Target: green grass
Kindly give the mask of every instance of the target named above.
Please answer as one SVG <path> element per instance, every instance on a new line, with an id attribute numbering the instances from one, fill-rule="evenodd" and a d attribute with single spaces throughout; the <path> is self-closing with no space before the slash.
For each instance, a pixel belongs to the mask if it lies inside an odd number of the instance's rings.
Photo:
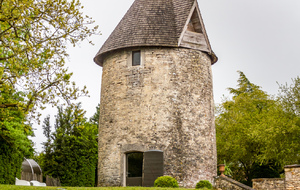
<path id="1" fill-rule="evenodd" d="M 25 186 L 6 185 L 0 185 L 0 190 L 188 190 L 184 188 L 167 188 L 149 187 L 43 187 Z"/>

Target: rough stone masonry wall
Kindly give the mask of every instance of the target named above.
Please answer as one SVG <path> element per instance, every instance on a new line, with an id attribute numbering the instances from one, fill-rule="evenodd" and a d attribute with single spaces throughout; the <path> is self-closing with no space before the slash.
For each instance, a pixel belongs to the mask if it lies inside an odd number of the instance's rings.
<path id="1" fill-rule="evenodd" d="M 219 190 L 256 190 L 239 182 L 225 176 L 217 176 L 219 177 L 215 177 L 215 182 L 214 180 L 215 185 L 215 189 L 216 188 Z"/>
<path id="2" fill-rule="evenodd" d="M 289 166 L 285 166 L 284 171 L 285 169 L 285 182 L 286 190 L 300 190 L 300 165 L 291 165 Z"/>
<path id="3" fill-rule="evenodd" d="M 254 179 L 252 180 L 253 184 L 253 188 L 256 190 L 285 190 L 285 180 L 280 178 L 262 178 L 260 179 Z"/>
<path id="4" fill-rule="evenodd" d="M 175 177 L 181 186 L 194 187 L 199 180 L 206 180 L 213 181 L 213 176 L 216 176 L 216 145 L 214 119 L 214 108 L 212 86 L 211 61 L 207 54 L 195 50 L 180 48 L 153 48 L 142 48 L 142 65 L 133 67 L 130 63 L 131 55 L 131 50 L 122 50 L 114 53 L 105 58 L 103 67 L 101 97 L 100 112 L 99 143 L 99 186 L 117 186 L 124 185 L 125 177 L 124 156 L 126 152 L 133 151 L 162 150 L 164 154 L 164 174 Z"/>

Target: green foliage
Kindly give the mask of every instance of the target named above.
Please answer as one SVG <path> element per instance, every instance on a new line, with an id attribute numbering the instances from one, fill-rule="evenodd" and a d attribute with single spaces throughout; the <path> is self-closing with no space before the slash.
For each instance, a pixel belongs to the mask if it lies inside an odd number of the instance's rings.
<path id="1" fill-rule="evenodd" d="M 285 171 L 283 171 L 283 170 L 280 166 L 276 165 L 275 164 L 270 162 L 271 163 L 265 164 L 263 164 L 259 165 L 258 163 L 254 163 L 252 167 L 253 178 L 280 178 L 280 173 Z"/>
<path id="2" fill-rule="evenodd" d="M 294 114 L 299 117 L 300 117 L 300 78 L 299 76 L 294 79 L 292 79 L 292 84 L 290 85 L 284 84 L 286 85 L 280 85 L 279 90 L 280 88 L 279 100 L 282 104 L 287 112 Z"/>
<path id="3" fill-rule="evenodd" d="M 26 120 L 25 116 L 23 112 L 20 108 L 16 107 L 11 107 L 7 108 L 0 108 L 0 171 L 0 184 L 13 184 L 15 181 L 15 177 L 19 177 L 21 172 L 21 167 L 24 157 L 29 157 L 33 154 L 32 143 L 27 137 L 32 134 L 32 130 L 29 124 L 25 124 Z M 1 95 L 0 102 L 6 104 L 13 104 L 22 98 L 22 94 L 14 92 L 11 88 L 10 90 L 4 89 L 0 89 Z"/>
<path id="4" fill-rule="evenodd" d="M 89 122 L 95 125 L 99 126 L 99 122 L 100 112 L 100 103 L 99 103 L 96 108 L 96 110 L 95 114 L 91 117 L 89 121 L 91 121 Z"/>
<path id="5" fill-rule="evenodd" d="M 176 179 L 172 177 L 168 176 L 162 176 L 160 177 L 159 177 L 155 180 L 154 185 L 154 187 L 172 187 L 174 188 L 179 187 Z"/>
<path id="6" fill-rule="evenodd" d="M 83 40 L 96 33 L 96 27 L 90 28 L 88 26 L 94 22 L 88 17 L 86 17 L 79 11 L 83 8 L 78 0 L 8 0 L 1 0 L 0 3 L 0 143 L 0 158 L 0 183 L 14 183 L 14 178 L 20 175 L 22 158 L 31 156 L 33 151 L 31 142 L 28 138 L 33 132 L 29 123 L 39 118 L 38 108 L 44 109 L 46 104 L 51 104 L 56 106 L 61 99 L 70 104 L 70 101 L 87 94 L 86 89 L 79 89 L 70 80 L 71 75 L 65 67 L 65 59 L 68 55 L 66 50 L 66 46 L 69 42 L 74 46 Z"/>
<path id="7" fill-rule="evenodd" d="M 286 151 L 281 153 L 286 155 L 286 160 L 290 160 L 287 164 L 300 163 L 300 155 L 295 153 L 300 152 L 299 140 L 300 136 L 300 78 L 299 76 L 294 79 L 292 79 L 292 83 L 293 84 L 289 85 L 286 84 L 279 87 L 280 93 L 278 97 L 278 101 L 282 104 L 285 111 L 289 116 L 291 120 L 295 121 L 295 124 L 290 126 L 289 130 L 283 131 L 283 132 L 287 137 L 286 142 L 289 146 L 289 147 Z M 278 146 L 278 141 L 277 144 Z"/>
<path id="8" fill-rule="evenodd" d="M 15 181 L 15 177 L 20 177 L 21 171 L 21 166 L 24 159 L 24 153 L 17 149 L 18 148 L 12 147 L 0 137 L 0 147 L 1 151 L 0 158 L 0 184 L 14 184 Z"/>
<path id="9" fill-rule="evenodd" d="M 232 174 L 232 171 L 230 167 L 232 166 L 232 163 L 228 164 L 227 165 L 225 159 L 224 162 L 225 168 L 224 175 L 228 176 L 232 176 L 233 172 Z"/>
<path id="10" fill-rule="evenodd" d="M 14 104 L 9 104 L 1 102 L 0 107 L 21 107 L 25 114 L 31 113 L 32 118 L 38 118 L 37 108 L 44 108 L 45 104 L 57 105 L 59 100 L 63 99 L 68 103 L 82 95 L 86 95 L 87 91 L 84 89 L 80 90 L 69 80 L 72 75 L 65 67 L 65 59 L 68 55 L 66 50 L 67 44 L 77 45 L 81 41 L 86 39 L 90 36 L 97 33 L 97 27 L 89 28 L 93 21 L 88 17 L 83 15 L 81 11 L 82 7 L 79 0 L 74 0 L 70 1 L 66 0 L 1 0 L 0 6 L 0 88 L 8 90 L 17 88 L 24 94 L 23 100 L 19 100 L 22 104 L 18 104 L 18 100 Z M 1 92 L 0 96 L 4 96 Z"/>
<path id="11" fill-rule="evenodd" d="M 208 189 L 212 189 L 213 188 L 211 183 L 207 180 L 202 180 L 197 183 L 195 188 L 198 189 L 207 188 Z"/>
<path id="12" fill-rule="evenodd" d="M 56 178 L 59 177 L 60 181 L 63 186 L 81 186 L 90 187 L 95 185 L 95 178 L 97 163 L 97 141 L 98 127 L 94 124 L 89 123 L 84 116 L 85 112 L 81 108 L 80 103 L 75 106 L 70 106 L 64 109 L 62 107 L 58 107 L 58 112 L 56 116 L 55 127 L 56 131 L 51 134 L 52 141 L 48 141 L 47 148 L 45 145 L 45 152 L 40 155 L 41 165 L 45 175 L 49 175 Z M 47 117 L 44 122 L 45 126 L 49 125 Z"/>
<path id="13" fill-rule="evenodd" d="M 299 151 L 299 125 L 297 125 L 297 117 L 286 111 L 280 101 L 269 96 L 256 85 L 250 82 L 241 71 L 240 76 L 237 89 L 229 88 L 231 94 L 233 95 L 231 100 L 224 101 L 217 109 L 216 123 L 217 137 L 218 162 L 221 163 L 225 160 L 232 164 L 231 168 L 233 172 L 233 178 L 246 184 L 251 186 L 251 181 L 257 174 L 257 167 L 269 168 L 271 172 L 275 165 L 280 168 L 287 164 L 295 163 L 300 156 L 294 153 Z"/>

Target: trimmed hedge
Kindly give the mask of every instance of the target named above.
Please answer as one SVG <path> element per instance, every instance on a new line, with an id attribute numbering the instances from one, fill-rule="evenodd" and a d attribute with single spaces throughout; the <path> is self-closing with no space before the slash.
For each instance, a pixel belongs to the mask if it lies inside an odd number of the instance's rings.
<path id="1" fill-rule="evenodd" d="M 202 180 L 197 183 L 195 188 L 198 189 L 202 188 L 201 189 L 203 188 L 212 189 L 212 184 L 207 180 Z"/>
<path id="2" fill-rule="evenodd" d="M 154 187 L 175 187 L 173 188 L 179 187 L 176 179 L 172 177 L 168 176 L 162 176 L 160 177 L 159 177 L 155 180 L 154 185 Z"/>

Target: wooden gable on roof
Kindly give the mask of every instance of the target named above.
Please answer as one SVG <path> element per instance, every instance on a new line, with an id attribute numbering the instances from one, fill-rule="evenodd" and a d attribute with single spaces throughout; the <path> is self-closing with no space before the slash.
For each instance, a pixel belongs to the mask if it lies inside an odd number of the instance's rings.
<path id="1" fill-rule="evenodd" d="M 190 13 L 180 37 L 178 45 L 179 47 L 183 47 L 200 50 L 205 52 L 212 53 L 212 52 L 208 38 L 205 29 L 201 15 L 196 0 L 194 4 L 190 12 Z"/>

